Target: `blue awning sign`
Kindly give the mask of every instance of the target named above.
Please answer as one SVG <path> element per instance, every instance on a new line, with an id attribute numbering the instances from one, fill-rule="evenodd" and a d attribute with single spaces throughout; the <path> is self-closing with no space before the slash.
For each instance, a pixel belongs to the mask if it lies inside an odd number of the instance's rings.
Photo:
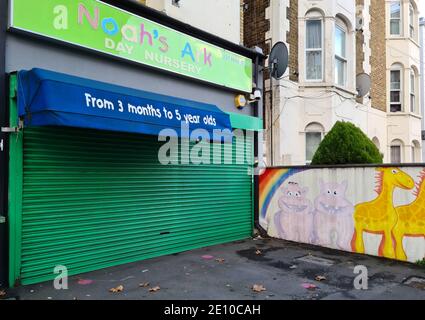
<path id="1" fill-rule="evenodd" d="M 232 129 L 229 115 L 213 105 L 118 86 L 40 69 L 33 69 L 29 71 L 19 71 L 18 76 L 18 100 L 19 116 L 24 118 L 24 126 L 66 126 L 157 135 L 164 129 L 174 129 L 178 136 L 182 136 L 182 124 L 189 127 L 189 133 L 197 129 L 207 130 L 212 140 L 216 129 L 227 133 Z"/>

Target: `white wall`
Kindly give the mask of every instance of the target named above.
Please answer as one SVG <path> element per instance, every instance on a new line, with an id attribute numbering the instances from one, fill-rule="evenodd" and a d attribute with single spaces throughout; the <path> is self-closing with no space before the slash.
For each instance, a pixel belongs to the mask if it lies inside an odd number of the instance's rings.
<path id="1" fill-rule="evenodd" d="M 421 22 L 420 29 L 420 34 L 421 56 L 420 60 L 421 64 L 421 68 L 420 71 L 422 76 L 421 79 L 421 107 L 420 109 L 423 116 L 425 113 L 425 60 L 425 47 L 424 49 L 425 41 L 425 19 Z M 425 117 L 423 117 L 422 120 L 422 130 L 425 130 Z M 423 146 L 422 151 L 422 158 L 425 159 L 425 149 Z M 421 13 L 425 16 L 425 11 Z M 424 146 L 425 141 L 422 141 L 422 142 Z"/>
<path id="2" fill-rule="evenodd" d="M 301 91 L 288 88 L 288 82 L 279 90 L 281 97 L 279 115 L 275 115 L 275 119 L 279 116 L 279 120 L 275 124 L 278 128 L 274 130 L 275 137 L 279 136 L 279 145 L 274 144 L 275 148 L 275 160 L 282 164 L 293 165 L 302 165 L 306 163 L 305 154 L 306 143 L 305 132 L 306 127 L 311 123 L 320 123 L 324 128 L 324 134 L 330 131 L 336 121 L 343 121 L 352 122 L 368 135 L 370 139 L 377 138 L 380 146 L 380 151 L 384 156 L 384 161 L 388 160 L 388 151 L 386 147 L 387 136 L 386 123 L 386 113 L 357 103 L 352 100 L 343 98 L 332 93 L 324 94 L 322 89 Z M 291 98 L 301 93 L 304 96 L 322 96 L 318 99 L 298 98 Z"/>
<path id="3" fill-rule="evenodd" d="M 412 141 L 417 141 L 421 143 L 420 114 L 415 115 L 408 113 L 395 115 L 372 108 L 370 99 L 367 95 L 360 104 L 356 100 L 355 80 L 356 74 L 355 65 L 356 57 L 355 28 L 357 15 L 360 11 L 352 0 L 342 0 L 316 1 L 300 0 L 298 4 L 299 34 L 299 84 L 289 81 L 289 70 L 281 81 L 274 81 L 273 136 L 273 165 L 304 165 L 306 161 L 306 154 L 305 128 L 311 123 L 319 123 L 324 129 L 324 135 L 329 131 L 337 120 L 349 121 L 361 128 L 370 138 L 378 141 L 380 151 L 384 156 L 384 162 L 390 162 L 390 144 L 393 139 L 399 139 L 404 142 L 403 161 L 412 162 L 411 151 Z M 305 56 L 304 52 L 305 40 L 305 14 L 312 9 L 318 9 L 323 12 L 324 22 L 325 53 L 324 64 L 324 81 L 313 83 L 305 81 Z M 419 45 L 407 37 L 401 39 L 387 41 L 387 74 L 383 75 L 387 80 L 389 89 L 389 69 L 392 63 L 399 62 L 407 66 L 404 73 L 406 79 L 403 91 L 407 108 L 410 97 L 409 79 L 411 65 L 416 66 L 419 70 Z M 334 45 L 335 19 L 336 15 L 344 17 L 349 30 L 347 35 L 348 79 L 345 89 L 334 85 L 335 74 Z M 266 18 L 271 20 L 271 31 L 266 35 L 266 39 L 272 38 L 273 43 L 286 40 L 286 32 L 290 29 L 286 14 L 286 8 L 289 4 L 289 0 L 271 0 L 271 4 L 266 13 Z M 371 74 L 370 58 L 371 52 L 369 43 L 371 35 L 369 28 L 371 19 L 369 12 L 370 0 L 365 0 L 363 14 L 365 43 L 363 49 L 365 56 L 363 66 L 366 73 Z M 416 162 L 421 161 L 421 156 L 416 153 Z M 404 23 L 407 23 L 407 9 L 405 12 Z M 270 135 L 271 130 L 267 129 L 266 136 Z M 404 7 L 408 6 L 407 0 L 405 0 Z M 265 87 L 270 87 L 269 80 Z M 266 159 L 270 159 L 269 153 Z M 268 165 L 272 164 L 269 160 Z"/>
<path id="4" fill-rule="evenodd" d="M 151 7 L 164 12 L 168 15 L 176 19 L 235 43 L 240 44 L 241 40 L 240 32 L 241 28 L 240 15 L 240 0 L 216 0 L 212 1 L 200 0 L 180 0 L 179 7 L 172 4 L 172 0 L 147 0 L 146 4 Z"/>
<path id="5" fill-rule="evenodd" d="M 388 151 L 390 150 L 391 142 L 396 139 L 403 141 L 402 156 L 402 162 L 413 162 L 412 157 L 412 152 L 413 140 L 422 144 L 421 134 L 422 118 L 422 114 L 420 106 L 421 94 L 420 90 L 416 90 L 416 112 L 412 113 L 410 110 L 410 72 L 415 69 L 420 71 L 420 49 L 418 31 L 418 22 L 416 26 L 416 35 L 418 36 L 413 39 L 409 38 L 409 21 L 408 17 L 409 7 L 409 1 L 405 0 L 402 3 L 402 31 L 400 36 L 391 36 L 389 30 L 389 23 L 387 23 L 387 54 L 386 58 L 387 64 L 387 88 L 390 88 L 390 74 L 391 66 L 397 63 L 402 65 L 402 112 L 398 112 L 394 113 L 388 112 Z M 386 12 L 387 22 L 390 19 L 389 12 L 391 1 L 387 0 L 387 7 Z M 387 97 L 387 107 L 391 103 L 389 94 Z M 419 87 L 420 77 L 415 85 Z M 417 163 L 423 159 L 415 159 Z M 422 156 L 422 151 L 419 155 Z"/>
<path id="6" fill-rule="evenodd" d="M 319 123 L 324 129 L 324 134 L 330 131 L 336 121 L 342 120 L 352 122 L 363 130 L 371 139 L 377 137 L 381 146 L 380 150 L 386 157 L 386 113 L 371 108 L 369 99 L 365 99 L 365 106 L 356 102 L 355 79 L 355 33 L 356 7 L 354 2 L 350 0 L 333 0 L 318 2 L 299 0 L 299 63 L 300 83 L 295 83 L 288 80 L 289 70 L 281 81 L 274 81 L 274 112 L 273 145 L 274 165 L 304 165 L 306 161 L 306 127 L 311 123 Z M 324 64 L 324 80 L 318 84 L 305 81 L 305 58 L 304 54 L 305 30 L 305 12 L 318 7 L 323 13 L 324 19 L 325 53 Z M 347 84 L 344 89 L 336 87 L 334 81 L 334 45 L 335 19 L 336 15 L 344 17 L 349 30 L 347 35 L 348 47 Z M 286 33 L 289 28 L 289 22 L 286 18 L 286 7 L 290 5 L 288 0 L 281 1 L 271 0 L 271 6 L 266 13 L 266 18 L 271 19 L 271 29 L 265 38 L 272 38 L 273 43 L 286 40 Z M 364 69 L 371 70 L 368 62 Z M 270 87 L 270 81 L 265 85 Z"/>

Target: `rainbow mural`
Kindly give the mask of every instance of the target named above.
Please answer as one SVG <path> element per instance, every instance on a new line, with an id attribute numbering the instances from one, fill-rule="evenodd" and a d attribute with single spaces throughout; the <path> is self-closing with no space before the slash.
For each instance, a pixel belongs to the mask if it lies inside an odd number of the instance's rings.
<path id="1" fill-rule="evenodd" d="M 260 198 L 259 202 L 260 214 L 260 218 L 265 219 L 266 217 L 267 211 L 270 204 L 271 200 L 276 192 L 280 187 L 284 181 L 293 175 L 303 171 L 302 169 L 268 169 L 260 176 L 259 187 L 259 192 Z"/>
<path id="2" fill-rule="evenodd" d="M 259 178 L 259 222 L 269 236 L 296 242 L 305 243 L 351 252 L 362 253 L 405 261 L 416 262 L 425 259 L 425 167 L 416 167 L 400 168 L 396 167 L 338 168 L 267 168 Z"/>

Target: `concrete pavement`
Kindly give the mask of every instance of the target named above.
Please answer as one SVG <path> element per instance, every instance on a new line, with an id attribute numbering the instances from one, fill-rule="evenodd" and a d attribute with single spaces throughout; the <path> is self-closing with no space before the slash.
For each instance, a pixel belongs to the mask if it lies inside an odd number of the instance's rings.
<path id="1" fill-rule="evenodd" d="M 412 264 L 362 255 L 348 253 L 273 239 L 250 239 L 243 241 L 235 242 L 147 260 L 70 277 L 68 290 L 54 290 L 52 281 L 40 284 L 19 287 L 8 291 L 6 298 L 52 300 L 66 299 L 71 300 L 161 299 L 170 300 L 226 300 L 230 299 L 243 300 L 283 299 L 287 300 L 346 299 L 425 299 L 425 268 Z M 353 283 L 356 276 L 353 271 L 356 265 L 366 266 L 368 271 L 368 290 L 355 290 Z M 266 290 L 256 293 L 251 289 L 254 284 L 262 285 Z M 123 286 L 122 292 L 112 293 L 108 289 Z M 148 290 L 156 287 L 161 287 L 155 293 Z M 147 287 L 140 287 L 145 283 Z"/>

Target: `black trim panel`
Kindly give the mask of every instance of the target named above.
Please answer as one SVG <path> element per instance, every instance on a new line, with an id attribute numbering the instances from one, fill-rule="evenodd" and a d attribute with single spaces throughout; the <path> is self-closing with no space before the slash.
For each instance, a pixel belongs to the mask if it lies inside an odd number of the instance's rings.
<path id="1" fill-rule="evenodd" d="M 6 38 L 6 33 L 8 17 L 8 1 L 0 1 L 0 128 L 9 125 L 7 120 L 9 116 L 8 107 L 8 78 L 5 71 L 5 59 L 6 50 L 5 46 Z M 7 218 L 8 170 L 8 146 L 7 135 L 0 132 L 0 143 L 3 142 L 3 151 L 0 150 L 0 216 L 5 215 Z M 0 287 L 7 287 L 8 269 L 8 244 L 7 219 L 5 223 L 0 223 Z"/>

